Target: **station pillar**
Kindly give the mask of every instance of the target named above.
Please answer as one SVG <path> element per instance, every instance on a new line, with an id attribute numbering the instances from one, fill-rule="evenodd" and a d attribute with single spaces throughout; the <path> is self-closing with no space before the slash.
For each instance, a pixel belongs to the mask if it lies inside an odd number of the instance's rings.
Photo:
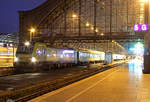
<path id="1" fill-rule="evenodd" d="M 144 47 L 145 49 L 144 54 L 144 66 L 143 73 L 148 74 L 150 74 L 150 1 L 148 0 L 149 1 L 145 2 L 145 24 L 149 24 L 149 29 L 146 33 L 145 31 L 144 38 Z"/>
<path id="2" fill-rule="evenodd" d="M 76 62 L 79 66 L 80 63 L 79 52 L 78 50 L 77 53 L 77 62 Z"/>
<path id="3" fill-rule="evenodd" d="M 143 73 L 147 73 L 150 74 L 150 32 L 146 32 L 148 33 L 145 33 L 144 38 L 144 45 L 145 49 L 144 56 L 144 66 Z M 149 35 L 149 36 L 148 37 L 148 35 Z"/>

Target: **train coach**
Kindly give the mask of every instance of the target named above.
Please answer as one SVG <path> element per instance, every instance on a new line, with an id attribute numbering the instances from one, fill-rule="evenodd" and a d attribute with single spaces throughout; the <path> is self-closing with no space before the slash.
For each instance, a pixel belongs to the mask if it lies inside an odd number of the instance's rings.
<path id="1" fill-rule="evenodd" d="M 31 44 L 27 42 L 24 44 L 20 44 L 18 47 L 16 55 L 15 62 L 14 64 L 17 71 L 31 72 L 36 71 L 48 69 L 57 68 L 66 67 L 79 64 L 92 63 L 96 62 L 100 62 L 104 61 L 105 57 L 105 53 L 104 52 L 89 50 L 78 50 L 78 51 L 73 49 L 63 48 L 55 48 L 49 47 L 44 43 L 37 43 L 30 45 Z"/>

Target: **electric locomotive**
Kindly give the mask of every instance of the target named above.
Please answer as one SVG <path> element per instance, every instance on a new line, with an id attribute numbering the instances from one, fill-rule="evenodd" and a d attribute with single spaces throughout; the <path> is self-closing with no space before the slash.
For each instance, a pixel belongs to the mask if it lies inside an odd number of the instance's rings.
<path id="1" fill-rule="evenodd" d="M 16 55 L 15 62 L 14 64 L 17 71 L 30 72 L 42 70 L 47 69 L 57 68 L 70 66 L 78 64 L 81 64 L 93 62 L 99 62 L 104 60 L 105 58 L 105 54 L 104 52 L 89 50 L 78 50 L 78 51 L 73 49 L 63 48 L 55 48 L 49 47 L 44 43 L 40 43 L 38 42 L 34 44 L 29 44 L 31 43 L 27 42 L 24 44 L 20 44 L 18 47 Z"/>

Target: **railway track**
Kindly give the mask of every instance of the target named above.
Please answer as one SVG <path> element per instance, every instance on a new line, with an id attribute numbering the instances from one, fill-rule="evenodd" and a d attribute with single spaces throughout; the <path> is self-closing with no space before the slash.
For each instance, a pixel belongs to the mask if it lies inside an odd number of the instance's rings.
<path id="1" fill-rule="evenodd" d="M 94 69 L 87 71 L 83 71 L 83 73 L 79 73 L 74 75 L 70 75 L 70 76 L 64 78 L 58 79 L 54 81 L 42 83 L 37 84 L 39 85 L 34 85 L 24 89 L 13 91 L 11 91 L 3 95 L 0 95 L 0 100 L 1 98 L 0 102 L 4 102 L 8 99 L 12 99 L 16 102 L 25 102 L 32 99 L 47 93 L 57 89 L 63 87 L 72 83 L 80 80 L 93 75 L 104 71 L 116 66 L 118 66 L 126 62 L 122 62 L 122 63 L 111 65 L 113 64 L 109 65 L 106 65 L 102 66 L 99 68 Z"/>
<path id="2" fill-rule="evenodd" d="M 68 81 L 64 80 L 63 80 L 62 84 L 55 85 L 55 87 L 51 88 L 53 87 L 45 87 L 44 89 L 40 90 L 38 90 L 38 91 L 26 96 L 20 98 L 15 100 L 15 102 L 25 102 L 32 99 L 47 93 L 62 87 L 68 85 L 72 83 L 80 80 L 85 78 L 96 74 L 104 71 L 117 66 L 121 64 L 115 64 L 117 65 L 107 66 L 103 66 L 99 69 L 93 71 L 92 73 L 90 72 L 83 73 L 82 75 L 78 75 L 73 78 L 69 78 Z"/>
<path id="3" fill-rule="evenodd" d="M 0 77 L 9 75 L 13 74 L 14 68 L 12 67 L 0 67 Z"/>

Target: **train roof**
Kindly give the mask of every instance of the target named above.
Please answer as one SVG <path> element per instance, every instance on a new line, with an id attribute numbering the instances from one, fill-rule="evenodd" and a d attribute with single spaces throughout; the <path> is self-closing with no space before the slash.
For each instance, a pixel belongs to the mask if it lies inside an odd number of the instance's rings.
<path id="1" fill-rule="evenodd" d="M 104 54 L 104 52 L 100 51 L 93 50 L 87 49 L 81 49 L 77 51 L 90 53 L 97 54 Z"/>

